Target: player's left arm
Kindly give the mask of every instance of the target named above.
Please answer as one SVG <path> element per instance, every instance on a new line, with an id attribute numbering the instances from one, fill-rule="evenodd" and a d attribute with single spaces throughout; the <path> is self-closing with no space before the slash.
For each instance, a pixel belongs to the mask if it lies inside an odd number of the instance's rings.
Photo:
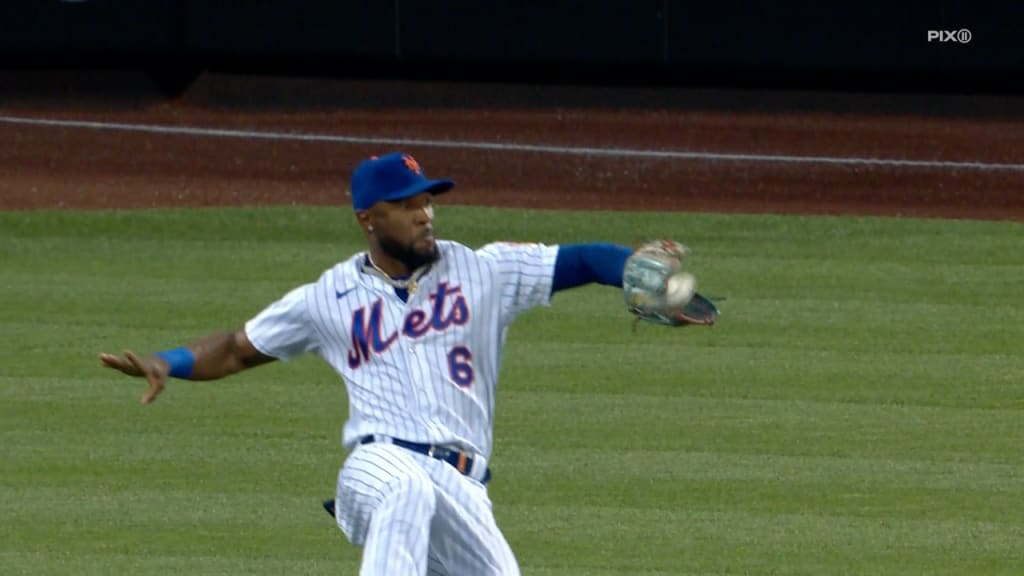
<path id="1" fill-rule="evenodd" d="M 623 273 L 627 259 L 633 252 L 633 248 L 610 243 L 588 243 L 584 244 L 559 245 L 555 265 L 551 293 L 593 283 L 617 287 L 623 287 Z"/>
<path id="2" fill-rule="evenodd" d="M 104 366 L 118 370 L 128 375 L 145 378 L 148 384 L 148 389 L 140 401 L 144 404 L 151 403 L 165 389 L 167 377 L 174 377 L 193 380 L 213 380 L 223 378 L 249 368 L 276 360 L 258 351 L 249 340 L 243 329 L 232 331 L 216 332 L 185 346 L 147 356 L 140 356 L 129 350 L 124 351 L 122 355 L 104 353 L 99 356 Z"/>
<path id="3" fill-rule="evenodd" d="M 294 356 L 316 350 L 319 346 L 318 333 L 314 327 L 308 305 L 315 296 L 313 283 L 296 288 L 249 320 L 243 328 L 232 331 L 216 332 L 188 345 L 141 357 L 127 350 L 123 355 L 100 354 L 102 365 L 121 371 L 127 375 L 145 378 L 150 386 L 142 398 L 142 404 L 151 403 L 165 388 L 168 377 L 190 380 L 215 380 L 276 360 L 287 360 Z"/>

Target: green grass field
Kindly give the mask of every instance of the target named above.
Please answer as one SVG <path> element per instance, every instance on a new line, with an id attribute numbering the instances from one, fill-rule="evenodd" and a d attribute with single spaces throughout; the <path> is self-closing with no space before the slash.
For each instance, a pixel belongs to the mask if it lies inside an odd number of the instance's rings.
<path id="1" fill-rule="evenodd" d="M 506 351 L 499 398 L 492 496 L 499 521 L 528 575 L 713 574 L 1023 574 L 1024 550 L 1024 226 L 1015 223 L 859 218 L 540 212 L 444 207 L 437 212 L 439 235 L 477 246 L 494 239 L 558 242 L 605 240 L 628 243 L 667 235 L 693 247 L 691 262 L 705 294 L 726 296 L 717 328 L 672 330 L 644 323 L 633 333 L 619 291 L 593 286 L 558 294 L 552 307 L 529 312 L 515 324 Z M 338 439 L 347 408 L 342 382 L 316 357 L 267 366 L 218 383 L 174 382 L 156 404 L 141 408 L 142 383 L 99 367 L 99 351 L 164 349 L 220 329 L 234 328 L 284 292 L 363 247 L 349 209 L 263 208 L 76 213 L 0 213 L 0 399 L 2 444 L 0 574 L 356 574 L 359 556 L 322 509 L 344 456 Z"/>

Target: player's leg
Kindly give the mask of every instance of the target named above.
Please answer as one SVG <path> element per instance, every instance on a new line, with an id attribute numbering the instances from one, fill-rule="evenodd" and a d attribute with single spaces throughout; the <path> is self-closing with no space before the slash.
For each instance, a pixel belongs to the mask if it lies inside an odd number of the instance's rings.
<path id="1" fill-rule="evenodd" d="M 436 506 L 435 488 L 430 478 L 410 452 L 390 444 L 374 443 L 357 447 L 347 459 L 338 476 L 335 512 L 338 524 L 352 543 L 363 547 L 361 575 L 411 575 L 420 576 L 427 573 L 428 553 L 431 525 Z"/>
<path id="2" fill-rule="evenodd" d="M 509 575 L 519 575 L 520 571 L 514 553 L 497 525 L 486 487 L 462 475 L 446 463 L 435 460 L 424 464 L 436 484 L 436 505 L 431 529 L 430 550 L 432 558 L 437 558 L 440 565 L 439 572 L 453 576 L 467 574 L 486 576 Z"/>

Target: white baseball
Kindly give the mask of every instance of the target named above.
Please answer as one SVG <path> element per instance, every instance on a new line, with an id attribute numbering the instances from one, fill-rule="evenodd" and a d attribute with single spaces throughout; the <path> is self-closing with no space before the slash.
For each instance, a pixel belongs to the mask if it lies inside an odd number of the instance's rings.
<path id="1" fill-rule="evenodd" d="M 671 306 L 683 306 L 687 304 L 693 296 L 696 289 L 696 279 L 693 274 L 686 272 L 679 272 L 669 277 L 666 286 L 666 303 Z"/>

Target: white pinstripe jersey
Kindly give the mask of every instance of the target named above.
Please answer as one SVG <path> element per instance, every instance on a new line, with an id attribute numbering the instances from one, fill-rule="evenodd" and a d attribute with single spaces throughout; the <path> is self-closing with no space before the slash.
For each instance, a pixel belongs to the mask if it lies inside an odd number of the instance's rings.
<path id="1" fill-rule="evenodd" d="M 261 353 L 284 360 L 303 353 L 314 353 L 325 359 L 345 380 L 349 399 L 349 418 L 344 427 L 343 442 L 350 449 L 365 435 L 380 434 L 416 442 L 453 445 L 490 458 L 496 387 L 507 329 L 517 315 L 537 305 L 549 305 L 557 247 L 538 244 L 493 243 L 475 251 L 456 242 L 437 241 L 441 257 L 419 281 L 419 289 L 404 303 L 390 284 L 361 268 L 367 253 L 360 253 L 324 272 L 317 281 L 296 288 L 245 323 L 246 335 Z"/>

